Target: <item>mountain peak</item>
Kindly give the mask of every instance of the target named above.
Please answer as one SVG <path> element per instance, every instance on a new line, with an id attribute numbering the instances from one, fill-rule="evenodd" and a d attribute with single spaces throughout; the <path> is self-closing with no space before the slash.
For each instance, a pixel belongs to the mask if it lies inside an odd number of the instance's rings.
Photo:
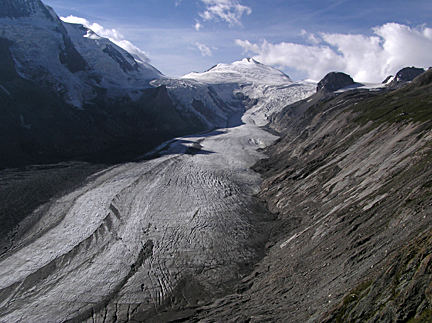
<path id="1" fill-rule="evenodd" d="M 46 19 L 53 21 L 54 19 L 51 14 L 47 7 L 39 0 L 2 0 L 0 3 L 0 18 L 8 18 L 17 19 L 35 17 Z"/>
<path id="2" fill-rule="evenodd" d="M 395 88 L 399 88 L 403 86 L 408 82 L 412 81 L 417 77 L 425 72 L 425 69 L 412 66 L 413 67 L 405 67 L 398 71 L 394 77 L 390 76 L 386 78 L 386 79 L 383 83 L 387 85 L 389 87 L 395 89 Z"/>
<path id="3" fill-rule="evenodd" d="M 182 77 L 184 78 L 189 78 L 211 83 L 248 83 L 277 84 L 281 84 L 294 83 L 286 74 L 279 70 L 261 63 L 252 58 L 245 58 L 230 64 L 219 63 L 203 73 L 197 73 L 193 72 Z"/>
<path id="4" fill-rule="evenodd" d="M 347 86 L 355 84 L 355 83 L 351 77 L 351 76 L 341 72 L 330 72 L 318 83 L 317 88 L 317 92 L 327 93 L 336 91 Z"/>

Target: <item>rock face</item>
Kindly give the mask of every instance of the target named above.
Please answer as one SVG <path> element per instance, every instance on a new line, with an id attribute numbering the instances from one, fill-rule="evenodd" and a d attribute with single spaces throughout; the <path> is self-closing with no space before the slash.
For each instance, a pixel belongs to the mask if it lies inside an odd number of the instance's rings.
<path id="1" fill-rule="evenodd" d="M 426 71 L 422 68 L 410 67 L 406 67 L 398 71 L 396 75 L 391 82 L 390 81 L 388 85 L 392 88 L 399 88 L 406 84 L 407 82 L 411 82 L 412 81 L 417 77 L 424 73 Z"/>
<path id="2" fill-rule="evenodd" d="M 341 72 L 331 72 L 326 75 L 318 84 L 316 88 L 317 92 L 326 93 L 333 92 L 350 85 L 354 85 L 355 83 L 351 77 L 351 76 Z"/>
<path id="3" fill-rule="evenodd" d="M 406 67 L 402 69 L 396 74 L 397 81 L 403 81 L 408 82 L 413 80 L 418 76 L 425 72 L 426 71 L 422 68 L 410 67 Z"/>

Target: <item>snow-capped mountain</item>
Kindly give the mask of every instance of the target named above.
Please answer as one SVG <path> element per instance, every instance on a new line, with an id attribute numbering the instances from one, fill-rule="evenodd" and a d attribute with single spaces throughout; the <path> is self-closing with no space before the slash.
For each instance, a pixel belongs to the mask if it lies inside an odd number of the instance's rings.
<path id="1" fill-rule="evenodd" d="M 253 119 L 255 123 L 261 126 L 267 123 L 267 118 L 271 115 L 282 110 L 287 105 L 296 101 L 301 100 L 313 94 L 315 90 L 315 85 L 313 84 L 295 82 L 278 69 L 262 64 L 251 58 L 246 58 L 241 61 L 238 61 L 231 64 L 219 64 L 203 73 L 199 73 L 193 72 L 182 77 L 182 80 L 193 80 L 208 84 L 212 88 L 216 91 L 224 102 L 234 104 L 240 101 L 248 110 L 248 115 Z"/>
<path id="2" fill-rule="evenodd" d="M 164 86 L 154 88 L 149 82 L 164 76 L 158 70 L 147 63 L 139 60 L 107 39 L 102 38 L 82 25 L 69 24 L 61 21 L 54 11 L 39 0 L 2 0 L 0 4 L 0 147 L 0 167 L 11 167 L 28 164 L 56 162 L 75 158 L 108 162 L 129 159 L 153 148 L 162 142 L 176 136 L 194 133 L 208 129 L 208 124 L 195 116 L 187 114 L 177 109 Z"/>
<path id="3" fill-rule="evenodd" d="M 120 89 L 143 88 L 150 81 L 163 75 L 149 64 L 135 59 L 128 53 L 107 39 L 102 38 L 83 26 L 62 22 L 52 9 L 44 4 L 39 0 L 4 0 L 0 5 L 0 37 L 13 43 L 10 49 L 15 62 L 15 68 L 19 75 L 25 79 L 37 82 L 47 88 L 54 89 L 63 96 L 66 102 L 78 108 L 82 108 L 84 102 L 95 98 L 97 94 L 97 88 L 110 89 Z"/>
<path id="4" fill-rule="evenodd" d="M 274 68 L 262 64 L 249 57 L 231 64 L 219 64 L 203 73 L 194 72 L 177 79 L 160 78 L 150 83 L 155 86 L 166 86 L 171 97 L 178 107 L 196 116 L 211 126 L 224 127 L 232 124 L 232 115 L 239 115 L 247 111 L 249 117 L 253 119 L 256 124 L 264 126 L 267 122 L 267 117 L 293 102 L 311 95 L 314 91 L 314 85 L 293 82 L 285 73 Z"/>
<path id="5" fill-rule="evenodd" d="M 251 58 L 246 58 L 241 61 L 238 61 L 231 64 L 224 64 L 222 63 L 215 66 L 203 73 L 193 72 L 184 76 L 185 79 L 193 79 L 212 84 L 227 83 L 236 83 L 243 84 L 254 83 L 270 85 L 278 85 L 290 83 L 295 83 L 286 74 L 274 68 L 262 64 Z"/>

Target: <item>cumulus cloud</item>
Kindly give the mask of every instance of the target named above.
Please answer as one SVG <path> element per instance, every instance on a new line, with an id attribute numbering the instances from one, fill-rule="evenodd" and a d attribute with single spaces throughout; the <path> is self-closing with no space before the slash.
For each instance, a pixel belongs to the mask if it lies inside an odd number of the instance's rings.
<path id="1" fill-rule="evenodd" d="M 195 43 L 195 44 L 201 52 L 202 56 L 212 56 L 212 52 L 210 48 L 205 45 L 198 42 Z"/>
<path id="2" fill-rule="evenodd" d="M 144 62 L 149 62 L 149 58 L 148 54 L 140 49 L 134 45 L 129 41 L 124 39 L 124 36 L 118 31 L 114 29 L 107 29 L 100 25 L 96 23 L 91 23 L 87 20 L 83 18 L 72 16 L 66 17 L 61 17 L 62 21 L 69 23 L 77 24 L 81 24 L 95 32 L 95 33 L 101 37 L 107 38 L 115 44 L 129 52 L 131 54 L 136 56 Z"/>
<path id="3" fill-rule="evenodd" d="M 241 17 L 245 14 L 249 15 L 252 11 L 250 7 L 243 5 L 237 0 L 201 0 L 206 7 L 205 11 L 199 14 L 204 21 L 216 21 L 220 20 L 225 21 L 231 26 L 237 25 L 242 26 Z"/>
<path id="4" fill-rule="evenodd" d="M 341 71 L 351 75 L 357 81 L 381 82 L 386 76 L 396 73 L 400 69 L 406 66 L 429 67 L 432 63 L 432 29 L 425 26 L 415 28 L 395 23 L 389 23 L 373 28 L 374 36 L 346 34 L 337 34 L 321 33 L 319 37 L 302 30 L 302 35 L 309 41 L 310 45 L 297 44 L 284 42 L 276 44 L 272 44 L 264 40 L 260 43 L 252 43 L 247 40 L 236 40 L 236 44 L 240 46 L 247 52 L 254 53 L 254 58 L 265 64 L 283 67 L 292 68 L 307 74 L 309 78 L 318 80 L 331 71 Z"/>

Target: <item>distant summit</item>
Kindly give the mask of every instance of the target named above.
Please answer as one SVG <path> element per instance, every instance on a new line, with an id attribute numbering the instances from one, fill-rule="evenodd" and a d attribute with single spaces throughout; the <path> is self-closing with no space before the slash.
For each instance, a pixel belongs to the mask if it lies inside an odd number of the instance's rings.
<path id="1" fill-rule="evenodd" d="M 385 80 L 388 82 L 382 82 L 388 84 L 389 87 L 396 88 L 400 87 L 404 85 L 408 82 L 412 81 L 417 77 L 425 72 L 426 71 L 422 68 L 410 67 L 405 67 L 397 72 L 396 76 L 392 79 L 389 77 Z"/>
<path id="2" fill-rule="evenodd" d="M 350 85 L 354 85 L 355 83 L 351 76 L 341 72 L 330 72 L 318 83 L 317 88 L 317 92 L 326 93 L 328 93 L 333 92 Z"/>
<path id="3" fill-rule="evenodd" d="M 276 84 L 282 84 L 293 83 L 289 76 L 279 70 L 261 63 L 251 58 L 244 58 L 243 60 L 228 64 L 218 64 L 203 73 L 199 73 L 193 72 L 182 77 L 184 78 L 193 79 L 205 82 L 212 83 L 262 83 L 275 85 Z"/>

